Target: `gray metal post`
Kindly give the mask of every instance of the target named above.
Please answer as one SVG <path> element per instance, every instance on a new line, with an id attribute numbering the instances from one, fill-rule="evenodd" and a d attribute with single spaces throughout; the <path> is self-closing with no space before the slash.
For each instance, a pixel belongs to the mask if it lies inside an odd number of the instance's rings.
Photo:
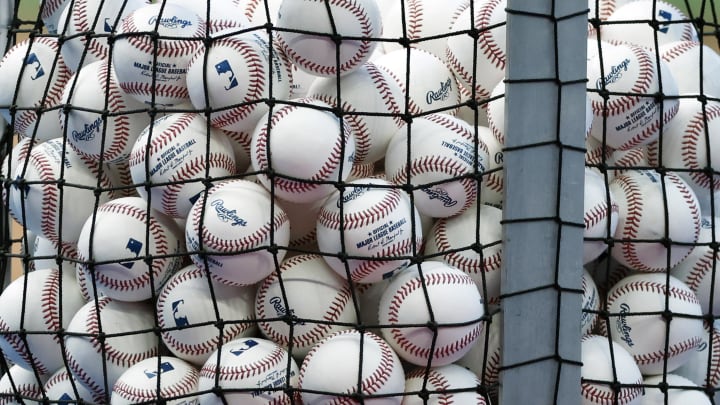
<path id="1" fill-rule="evenodd" d="M 504 324 L 500 396 L 500 404 L 578 404 L 580 396 L 580 338 L 584 171 L 584 139 L 586 96 L 586 56 L 587 3 L 574 0 L 508 0 L 507 29 L 506 141 L 504 157 L 505 192 L 504 205 L 504 274 L 502 282 Z"/>

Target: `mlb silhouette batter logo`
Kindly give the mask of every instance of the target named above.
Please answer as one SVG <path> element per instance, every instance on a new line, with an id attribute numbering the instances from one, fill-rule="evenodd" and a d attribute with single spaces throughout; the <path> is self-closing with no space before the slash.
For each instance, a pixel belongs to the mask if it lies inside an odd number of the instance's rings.
<path id="1" fill-rule="evenodd" d="M 159 372 L 154 370 L 144 370 L 144 373 L 148 379 L 151 379 L 156 377 L 159 373 L 163 373 L 168 372 L 174 370 L 174 368 L 170 362 L 162 362 L 161 364 L 160 362 L 160 367 Z"/>
<path id="2" fill-rule="evenodd" d="M 35 53 L 30 53 L 26 59 L 25 64 L 30 66 L 34 71 L 30 75 L 31 80 L 35 80 L 45 75 L 45 73 L 41 63 L 39 59 Z"/>
<path id="3" fill-rule="evenodd" d="M 258 342 L 254 340 L 250 339 L 243 341 L 243 346 L 229 350 L 230 353 L 236 356 L 240 356 L 241 355 L 245 352 L 258 345 Z"/>
<path id="4" fill-rule="evenodd" d="M 137 259 L 140 254 L 143 247 L 143 243 L 133 238 L 129 238 L 126 245 L 126 249 L 133 253 Z M 129 269 L 133 267 L 136 261 L 129 261 L 127 262 L 121 262 L 120 264 Z"/>
<path id="5" fill-rule="evenodd" d="M 236 77 L 232 69 L 228 60 L 221 61 L 215 65 L 215 69 L 219 77 L 227 76 L 228 85 L 224 86 L 225 90 L 229 90 L 233 88 L 238 86 L 238 82 Z"/>
<path id="6" fill-rule="evenodd" d="M 182 309 L 184 305 L 184 300 L 180 299 L 171 303 L 171 308 L 173 312 L 173 316 L 175 324 L 178 327 L 184 326 L 188 326 L 189 322 L 187 316 L 182 314 Z"/>

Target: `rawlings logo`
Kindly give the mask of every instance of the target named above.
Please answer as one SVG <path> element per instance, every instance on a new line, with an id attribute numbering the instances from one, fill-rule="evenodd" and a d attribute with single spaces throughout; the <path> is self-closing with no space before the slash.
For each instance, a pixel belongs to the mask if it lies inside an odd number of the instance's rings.
<path id="1" fill-rule="evenodd" d="M 89 141 L 95 138 L 96 134 L 102 130 L 100 128 L 102 124 L 102 118 L 98 117 L 96 120 L 89 124 L 84 124 L 84 127 L 80 130 L 73 130 L 71 134 L 75 141 Z"/>
<path id="2" fill-rule="evenodd" d="M 606 74 L 604 78 L 597 79 L 596 83 L 596 87 L 599 91 L 603 86 L 603 82 L 605 86 L 606 86 L 619 80 L 622 76 L 622 72 L 627 70 L 630 63 L 630 60 L 626 58 L 621 62 L 619 64 L 612 66 L 610 72 Z"/>
<path id="3" fill-rule="evenodd" d="M 247 221 L 243 219 L 237 215 L 237 211 L 233 209 L 231 210 L 225 207 L 223 199 L 219 199 L 212 201 L 210 205 L 215 208 L 216 213 L 219 219 L 225 222 L 230 222 L 231 226 L 247 226 Z"/>
<path id="4" fill-rule="evenodd" d="M 442 202 L 444 207 L 452 207 L 457 204 L 457 200 L 452 199 L 448 194 L 446 190 L 439 188 L 424 188 L 420 190 L 427 194 L 427 195 L 430 200 L 434 200 L 436 199 Z"/>
<path id="5" fill-rule="evenodd" d="M 185 28 L 193 25 L 191 21 L 182 19 L 175 16 L 170 17 L 164 17 L 159 19 L 159 24 L 164 27 L 170 29 L 181 28 Z M 147 21 L 151 25 L 155 25 L 158 20 L 158 16 L 153 16 Z"/>
<path id="6" fill-rule="evenodd" d="M 273 308 L 278 316 L 279 317 L 285 317 L 288 313 L 284 305 L 281 297 L 274 296 L 269 299 L 269 303 L 272 304 Z M 291 317 L 295 318 L 294 310 L 289 308 L 289 313 Z M 304 325 L 304 322 L 298 322 L 298 324 Z"/>
<path id="7" fill-rule="evenodd" d="M 354 187 L 353 186 L 353 190 L 349 192 L 344 194 L 341 199 L 339 199 L 337 203 L 337 207 L 340 208 L 341 204 L 346 203 L 355 199 L 362 195 L 366 192 L 370 190 L 370 187 L 364 186 Z"/>
<path id="8" fill-rule="evenodd" d="M 630 347 L 635 346 L 630 335 L 632 328 L 627 325 L 626 313 L 627 315 L 630 311 L 630 306 L 626 303 L 620 304 L 620 316 L 616 320 L 616 327 L 621 335 L 621 340 L 623 341 Z"/>
<path id="9" fill-rule="evenodd" d="M 428 91 L 426 95 L 426 100 L 427 104 L 431 104 L 435 101 L 442 101 L 447 99 L 452 88 L 451 82 L 451 78 L 449 78 L 444 82 L 440 82 L 440 88 L 436 91 Z"/>

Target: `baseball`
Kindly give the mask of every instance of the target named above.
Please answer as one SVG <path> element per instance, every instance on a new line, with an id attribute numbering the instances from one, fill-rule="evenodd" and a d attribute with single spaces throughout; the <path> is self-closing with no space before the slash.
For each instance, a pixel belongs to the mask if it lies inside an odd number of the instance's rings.
<path id="1" fill-rule="evenodd" d="M 489 0 L 481 2 L 477 7 L 468 7 L 458 16 L 452 27 L 451 32 L 461 33 L 473 28 L 479 31 L 477 40 L 466 33 L 458 34 L 448 37 L 445 54 L 447 63 L 461 84 L 468 89 L 475 89 L 476 99 L 488 98 L 495 87 L 505 77 L 505 66 L 507 62 L 506 47 L 506 12 L 507 0 Z"/>
<path id="2" fill-rule="evenodd" d="M 355 142 L 356 163 L 373 163 L 379 161 L 384 157 L 386 149 L 391 137 L 403 124 L 398 115 L 405 112 L 402 107 L 404 95 L 398 83 L 390 74 L 373 63 L 369 62 L 362 65 L 352 72 L 343 76 L 339 79 L 332 77 L 315 79 L 308 90 L 307 96 L 325 103 L 332 107 L 339 108 L 346 114 L 343 118 L 354 134 Z M 341 100 L 337 97 L 341 94 Z"/>
<path id="3" fill-rule="evenodd" d="M 711 401 L 706 393 L 695 388 L 699 387 L 688 379 L 677 374 L 669 374 L 646 377 L 644 381 L 645 391 L 641 405 L 665 404 L 668 405 L 683 405 L 687 404 L 700 405 L 710 405 Z M 661 384 L 666 384 L 666 388 L 661 388 Z"/>
<path id="4" fill-rule="evenodd" d="M 407 38 L 411 47 L 421 49 L 431 53 L 440 59 L 444 60 L 447 40 L 446 36 L 459 16 L 470 4 L 470 0 L 455 0 L 440 2 L 429 0 L 408 0 L 404 2 L 392 1 L 386 10 L 382 13 L 383 37 L 389 39 Z M 399 42 L 383 42 L 383 47 L 386 52 L 390 52 L 404 48 Z M 439 38 L 428 39 L 435 36 Z"/>
<path id="5" fill-rule="evenodd" d="M 436 218 L 448 217 L 462 213 L 477 201 L 478 187 L 479 181 L 471 176 L 481 174 L 486 170 L 489 159 L 489 151 L 486 145 L 479 140 L 475 140 L 473 127 L 461 120 L 447 114 L 435 113 L 413 119 L 412 123 L 400 129 L 392 138 L 387 149 L 385 163 L 385 170 L 387 178 L 396 185 L 410 184 L 414 187 L 413 196 L 419 213 Z"/>
<path id="6" fill-rule="evenodd" d="M 378 67 L 388 72 L 392 78 L 396 81 L 402 90 L 402 95 L 399 99 L 401 113 L 407 111 L 414 114 L 420 114 L 426 112 L 442 112 L 453 115 L 458 112 L 461 95 L 455 76 L 443 59 L 427 51 L 415 47 L 408 50 L 400 49 L 385 54 L 373 60 Z M 408 104 L 404 103 L 406 94 L 408 99 Z"/>
<path id="7" fill-rule="evenodd" d="M 581 369 L 581 389 L 582 405 L 603 405 L 616 404 L 639 405 L 643 394 L 643 377 L 637 364 L 631 355 L 619 344 L 603 336 L 595 335 L 588 335 L 582 338 L 581 349 L 581 357 L 583 365 Z M 616 390 L 609 384 L 604 382 L 624 384 Z"/>
<path id="8" fill-rule="evenodd" d="M 0 106 L 6 106 L 0 109 L 0 113 L 7 123 L 11 123 L 16 133 L 28 138 L 34 137 L 35 141 L 40 142 L 59 136 L 62 132 L 56 111 L 37 111 L 41 109 L 49 109 L 60 104 L 63 90 L 71 75 L 63 59 L 59 54 L 58 38 L 48 37 L 35 37 L 22 40 L 8 50 L 0 61 Z M 11 111 L 7 106 L 14 106 Z"/>
<path id="9" fill-rule="evenodd" d="M 120 26 L 112 51 L 112 63 L 117 75 L 119 86 L 127 93 L 141 102 L 153 105 L 170 106 L 183 103 L 189 99 L 186 78 L 189 60 L 202 45 L 200 39 L 204 37 L 206 29 L 204 20 L 192 11 L 175 3 L 163 3 L 148 4 L 129 13 Z M 159 35 L 161 39 L 156 39 L 151 33 Z"/>
<path id="10" fill-rule="evenodd" d="M 252 336 L 257 330 L 253 321 L 254 317 L 253 305 L 256 290 L 254 286 L 243 287 L 231 286 L 209 280 L 205 271 L 191 264 L 176 273 L 165 283 L 157 297 L 156 310 L 163 343 L 175 356 L 200 367 L 220 345 L 236 338 Z M 212 321 L 225 321 L 221 337 L 217 326 Z"/>
<path id="11" fill-rule="evenodd" d="M 713 235 L 717 235 L 720 230 L 720 218 L 713 218 L 705 215 L 701 221 L 700 231 L 696 246 L 694 246 L 687 258 L 679 263 L 670 270 L 672 275 L 688 285 L 697 295 L 700 302 L 703 314 L 720 313 L 720 301 L 718 294 L 720 290 L 720 277 L 714 275 L 715 262 L 720 259 L 720 254 L 712 247 Z"/>
<path id="12" fill-rule="evenodd" d="M 8 285 L 0 295 L 0 328 L 5 334 L 0 335 L 0 348 L 7 360 L 28 370 L 36 369 L 40 374 L 48 375 L 64 365 L 61 350 L 59 332 L 68 326 L 72 317 L 85 303 L 80 293 L 79 287 L 72 276 L 55 269 L 40 269 L 25 274 L 17 278 Z"/>
<path id="13" fill-rule="evenodd" d="M 61 14 L 66 7 L 71 3 L 71 0 L 50 0 L 48 1 L 44 1 L 40 3 L 40 17 L 49 33 L 57 33 L 58 31 Z"/>
<path id="14" fill-rule="evenodd" d="M 654 54 L 643 47 L 627 44 L 611 44 L 604 41 L 601 52 L 587 60 L 587 73 L 591 91 L 588 92 L 593 113 L 593 121 L 590 134 L 611 148 L 625 150 L 657 140 L 661 129 L 667 125 L 677 112 L 678 106 L 678 98 L 664 98 L 662 102 L 658 102 L 654 95 L 662 87 L 664 94 L 677 94 L 677 86 L 668 69 L 662 72 L 662 85 L 660 81 L 660 70 L 656 64 Z M 606 91 L 614 94 L 602 96 Z"/>
<path id="15" fill-rule="evenodd" d="M 142 360 L 158 355 L 158 339 L 153 332 L 155 325 L 155 315 L 148 303 L 116 301 L 108 297 L 99 297 L 97 301 L 90 301 L 80 308 L 72 318 L 66 330 L 65 341 L 65 353 L 72 376 L 95 395 L 109 396 L 114 384 L 124 371 Z"/>
<path id="16" fill-rule="evenodd" d="M 347 74 L 368 61 L 378 43 L 372 40 L 380 37 L 382 30 L 382 22 L 379 8 L 375 0 L 331 0 L 327 3 L 310 0 L 284 0 L 279 7 L 276 26 L 278 30 L 278 41 L 283 51 L 298 68 L 316 76 L 333 76 Z M 354 38 L 337 43 L 332 39 L 331 35 Z M 309 31 L 302 33 L 293 31 Z"/>
<path id="17" fill-rule="evenodd" d="M 697 41 L 698 36 L 692 22 L 689 21 L 689 17 L 676 6 L 666 1 L 660 0 L 635 0 L 616 8 L 606 19 L 607 24 L 600 25 L 600 36 L 603 41 L 622 43 L 629 43 L 647 48 L 655 49 L 656 39 L 658 45 L 676 41 Z M 650 20 L 658 22 L 657 29 L 645 22 Z"/>
<path id="18" fill-rule="evenodd" d="M 84 266 L 92 275 L 95 287 L 100 293 L 116 300 L 127 301 L 143 301 L 151 298 L 158 292 L 168 277 L 181 267 L 182 259 L 180 255 L 184 253 L 183 232 L 171 218 L 151 208 L 147 208 L 148 203 L 140 197 L 125 197 L 112 200 L 99 206 L 94 214 L 89 217 L 83 227 L 77 242 L 79 266 Z M 148 257 L 154 257 L 150 264 L 144 259 Z"/>
<path id="19" fill-rule="evenodd" d="M 300 360 L 306 355 L 313 345 L 332 333 L 349 328 L 358 321 L 349 284 L 329 267 L 320 255 L 312 254 L 301 254 L 285 260 L 279 267 L 279 272 L 274 272 L 259 284 L 255 302 L 255 313 L 260 331 L 268 338 L 278 344 L 287 348 L 296 360 Z"/>
<path id="20" fill-rule="evenodd" d="M 258 172 L 257 177 L 261 184 L 281 199 L 296 203 L 308 203 L 323 199 L 332 193 L 335 188 L 332 182 L 346 181 L 355 162 L 355 137 L 350 127 L 328 110 L 330 106 L 320 101 L 306 98 L 297 100 L 301 105 L 285 105 L 277 107 L 266 117 L 261 118 L 253 133 L 251 141 L 251 166 Z"/>
<path id="21" fill-rule="evenodd" d="M 698 201 L 694 191 L 676 174 L 670 171 L 662 175 L 653 170 L 637 170 L 624 173 L 616 177 L 609 185 L 609 190 L 615 197 L 618 207 L 618 223 L 614 237 L 616 241 L 610 252 L 613 258 L 620 263 L 637 271 L 658 272 L 666 271 L 681 262 L 689 254 L 698 238 L 701 220 L 701 215 Z M 667 246 L 660 242 L 664 238 L 680 243 Z"/>
<path id="22" fill-rule="evenodd" d="M 678 90 L 678 94 L 701 94 L 702 87 L 702 94 L 714 96 L 720 94 L 720 54 L 710 46 L 694 41 L 674 41 L 659 46 L 658 50 L 669 71 L 674 77 Z"/>
<path id="23" fill-rule="evenodd" d="M 501 352 L 502 342 L 501 333 L 503 326 L 503 316 L 501 311 L 497 311 L 492 316 L 484 328 L 482 333 L 467 353 L 457 360 L 456 364 L 464 367 L 474 372 L 489 389 L 488 394 L 492 397 L 496 397 L 498 393 L 500 370 L 502 365 L 501 360 Z"/>
<path id="24" fill-rule="evenodd" d="M 205 393 L 199 397 L 201 404 L 239 404 L 260 405 L 264 404 L 287 405 L 293 403 L 290 395 L 286 393 L 284 389 L 297 386 L 299 371 L 297 364 L 282 347 L 266 339 L 252 338 L 240 338 L 231 341 L 224 345 L 209 357 L 208 361 L 201 368 L 199 381 L 198 392 L 202 393 L 212 389 L 219 389 L 223 398 L 218 395 L 217 391 Z M 246 391 L 226 392 L 224 390 L 239 390 Z"/>
<path id="25" fill-rule="evenodd" d="M 709 167 L 720 167 L 720 156 L 708 152 L 720 149 L 720 137 L 714 135 L 720 132 L 720 102 L 709 100 L 702 103 L 696 99 L 684 98 L 679 100 L 679 106 L 677 114 L 668 124 L 661 140 L 663 146 L 654 151 L 659 163 L 664 167 L 675 169 L 680 169 L 675 173 L 688 183 L 698 197 L 709 199 L 711 193 L 720 191 L 720 175 L 708 175 L 705 169 Z"/>
<path id="26" fill-rule="evenodd" d="M 502 272 L 502 209 L 486 205 L 477 205 L 454 217 L 436 219 L 426 239 L 425 252 L 425 257 L 431 260 L 441 261 L 459 269 L 471 276 L 481 294 L 487 303 L 493 305 L 500 305 L 500 284 Z M 481 249 L 472 248 L 478 242 Z"/>
<path id="27" fill-rule="evenodd" d="M 209 122 L 213 127 L 236 132 L 247 131 L 251 132 L 262 116 L 269 110 L 269 106 L 262 100 L 270 98 L 285 100 L 289 96 L 291 81 L 285 61 L 273 48 L 267 35 L 263 33 L 249 32 L 247 33 L 223 37 L 214 41 L 211 47 L 199 49 L 192 57 L 187 68 L 187 85 L 191 103 L 197 110 L 203 110 L 209 107 L 213 110 L 209 115 Z"/>
<path id="28" fill-rule="evenodd" d="M 67 134 L 68 144 L 79 154 L 104 163 L 124 161 L 128 158 L 138 136 L 151 122 L 150 117 L 143 110 L 145 106 L 122 91 L 119 87 L 114 73 L 109 65 L 103 61 L 97 61 L 82 67 L 68 82 L 63 92 L 62 103 L 72 105 L 66 110 L 58 110 L 59 118 L 63 130 L 62 134 Z"/>
<path id="29" fill-rule="evenodd" d="M 601 308 L 601 299 L 597 285 L 589 271 L 585 268 L 583 268 L 582 281 L 582 292 L 583 290 L 582 301 L 581 330 L 581 335 L 587 335 L 592 332 L 598 321 L 598 314 Z"/>
<path id="30" fill-rule="evenodd" d="M 100 187 L 108 189 L 112 187 L 110 180 L 103 173 L 98 171 L 96 163 L 83 158 L 70 148 L 65 146 L 63 138 L 54 138 L 33 147 L 26 161 L 18 166 L 13 176 L 16 180 L 9 189 L 9 210 L 16 219 L 29 230 L 56 243 L 76 243 L 86 220 L 93 212 L 96 201 L 101 204 L 109 200 L 111 196 L 104 192 L 95 197 L 94 190 L 100 181 Z M 60 184 L 61 179 L 65 184 Z"/>
<path id="31" fill-rule="evenodd" d="M 711 322 L 703 322 L 704 329 L 702 335 L 702 340 L 687 362 L 672 372 L 686 378 L 698 385 L 703 387 L 714 388 L 720 387 L 720 325 L 717 321 Z"/>
<path id="32" fill-rule="evenodd" d="M 350 402 L 350 395 L 388 395 L 394 393 L 398 396 L 386 396 L 379 398 L 365 398 L 364 403 L 372 404 L 400 405 L 404 390 L 405 374 L 400 359 L 388 344 L 378 336 L 370 332 L 359 332 L 355 330 L 346 330 L 328 336 L 313 347 L 303 361 L 300 371 L 299 386 L 301 390 L 302 400 L 305 405 L 317 405 L 331 403 L 343 403 Z M 310 390 L 328 392 L 331 394 L 310 392 Z"/>
<path id="33" fill-rule="evenodd" d="M 600 173 L 593 169 L 586 167 L 585 170 L 584 193 L 584 223 L 583 264 L 586 264 L 597 258 L 609 248 L 605 239 L 613 236 L 617 228 L 619 208 L 616 202 L 613 192 L 609 190 L 605 179 Z"/>
<path id="34" fill-rule="evenodd" d="M 266 277 L 275 270 L 275 260 L 281 262 L 287 251 L 281 248 L 274 254 L 270 247 L 286 247 L 289 241 L 290 227 L 287 215 L 277 204 L 273 203 L 270 193 L 261 186 L 248 180 L 237 179 L 221 183 L 210 189 L 206 195 L 199 197 L 192 209 L 185 228 L 186 245 L 194 263 L 202 269 L 208 268 L 211 278 L 221 283 L 240 286 L 255 284 Z"/>
<path id="35" fill-rule="evenodd" d="M 38 405 L 42 404 L 43 392 L 43 386 L 46 378 L 42 377 L 38 380 L 33 371 L 27 370 L 17 365 L 9 365 L 9 370 L 0 379 L 0 405 Z M 20 395 L 24 397 L 22 400 L 16 401 L 14 395 Z"/>
<path id="36" fill-rule="evenodd" d="M 146 0 L 131 0 L 124 2 L 105 2 L 101 0 L 75 0 L 63 9 L 59 22 L 58 31 L 66 37 L 61 48 L 61 53 L 70 71 L 76 72 L 83 66 L 98 61 L 108 61 L 109 47 L 107 35 L 115 33 L 126 16 L 135 10 L 147 4 Z"/>
<path id="37" fill-rule="evenodd" d="M 201 182 L 195 181 L 198 177 L 223 177 L 235 174 L 235 165 L 234 154 L 231 144 L 226 135 L 216 129 L 208 128 L 207 121 L 198 113 L 172 113 L 156 120 L 141 132 L 133 146 L 129 159 L 130 173 L 141 197 L 148 199 L 148 194 L 152 194 L 151 206 L 161 212 L 175 218 L 186 218 L 193 204 L 206 186 Z M 150 187 L 146 186 L 146 182 L 161 183 Z"/>
<path id="38" fill-rule="evenodd" d="M 81 399 L 89 403 L 101 403 L 105 400 L 103 395 L 94 394 L 78 382 L 70 373 L 67 368 L 63 366 L 49 377 L 43 388 L 47 398 L 51 401 L 75 401 Z"/>
<path id="39" fill-rule="evenodd" d="M 696 348 L 701 343 L 703 332 L 701 307 L 695 293 L 685 284 L 674 277 L 661 273 L 640 273 L 624 277 L 609 290 L 607 297 L 607 309 L 610 314 L 610 336 L 634 357 L 643 375 L 661 374 L 665 371 L 671 372 L 687 362 Z M 674 315 L 669 328 L 662 314 L 666 309 Z"/>
<path id="40" fill-rule="evenodd" d="M 320 210 L 317 223 L 317 244 L 325 259 L 332 269 L 343 277 L 358 283 L 373 283 L 389 277 L 396 271 L 406 266 L 410 256 L 416 255 L 422 244 L 422 229 L 419 215 L 406 193 L 384 180 L 376 178 L 361 178 L 345 184 L 343 192 L 336 192 L 330 196 Z M 342 252 L 349 257 L 336 256 Z"/>
<path id="41" fill-rule="evenodd" d="M 486 126 L 476 126 L 475 128 L 479 141 L 487 147 L 489 157 L 486 169 L 482 176 L 478 199 L 480 203 L 498 207 L 502 207 L 504 194 L 503 149 L 504 145 L 499 142 L 494 136 L 490 128 Z"/>
<path id="42" fill-rule="evenodd" d="M 482 297 L 473 280 L 469 275 L 454 267 L 440 262 L 427 261 L 419 265 L 411 265 L 398 274 L 391 282 L 381 296 L 379 307 L 379 324 L 389 326 L 381 330 L 383 336 L 402 359 L 415 365 L 426 366 L 429 360 L 431 365 L 438 366 L 453 363 L 465 355 L 481 335 L 483 327 L 482 318 L 485 311 Z M 430 323 L 437 323 L 437 331 L 423 325 Z"/>
<path id="43" fill-rule="evenodd" d="M 482 383 L 475 373 L 462 366 L 453 364 L 428 368 L 427 370 L 425 366 L 412 368 L 406 375 L 405 393 L 417 392 L 422 393 L 404 397 L 401 405 L 439 405 L 456 403 L 470 405 L 485 405 L 489 403 L 483 395 L 476 391 Z M 426 389 L 428 393 L 428 398 L 421 397 Z"/>
<path id="44" fill-rule="evenodd" d="M 164 404 L 173 405 L 185 405 L 194 403 L 198 400 L 193 394 L 197 391 L 199 379 L 199 371 L 192 365 L 180 359 L 168 356 L 155 356 L 140 361 L 133 365 L 120 376 L 113 386 L 110 401 L 110 405 L 129 405 L 147 401 L 162 400 Z"/>

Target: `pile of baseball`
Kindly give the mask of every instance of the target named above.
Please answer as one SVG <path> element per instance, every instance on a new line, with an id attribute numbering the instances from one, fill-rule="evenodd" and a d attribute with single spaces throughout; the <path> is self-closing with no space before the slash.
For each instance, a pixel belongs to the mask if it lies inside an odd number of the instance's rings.
<path id="1" fill-rule="evenodd" d="M 495 399 L 501 364 L 502 225 L 506 0 L 404 0 L 282 0 L 144 1 L 67 0 L 43 3 L 42 16 L 47 32 L 18 42 L 0 59 L 0 112 L 16 135 L 16 145 L 2 163 L 3 204 L 24 230 L 25 272 L 0 294 L 0 348 L 11 369 L 0 381 L 6 399 L 67 400 L 119 404 L 146 402 L 228 404 L 427 403 L 487 404 Z M 720 312 L 720 299 L 714 299 L 713 203 L 720 181 L 712 172 L 720 103 L 696 97 L 720 93 L 720 55 L 701 43 L 683 12 L 659 0 L 589 1 L 592 22 L 661 18 L 664 24 L 589 24 L 583 321 L 583 397 L 586 403 L 638 403 L 654 395 L 660 381 L 686 389 L 669 390 L 684 401 L 720 385 L 720 331 L 702 318 Z"/>

